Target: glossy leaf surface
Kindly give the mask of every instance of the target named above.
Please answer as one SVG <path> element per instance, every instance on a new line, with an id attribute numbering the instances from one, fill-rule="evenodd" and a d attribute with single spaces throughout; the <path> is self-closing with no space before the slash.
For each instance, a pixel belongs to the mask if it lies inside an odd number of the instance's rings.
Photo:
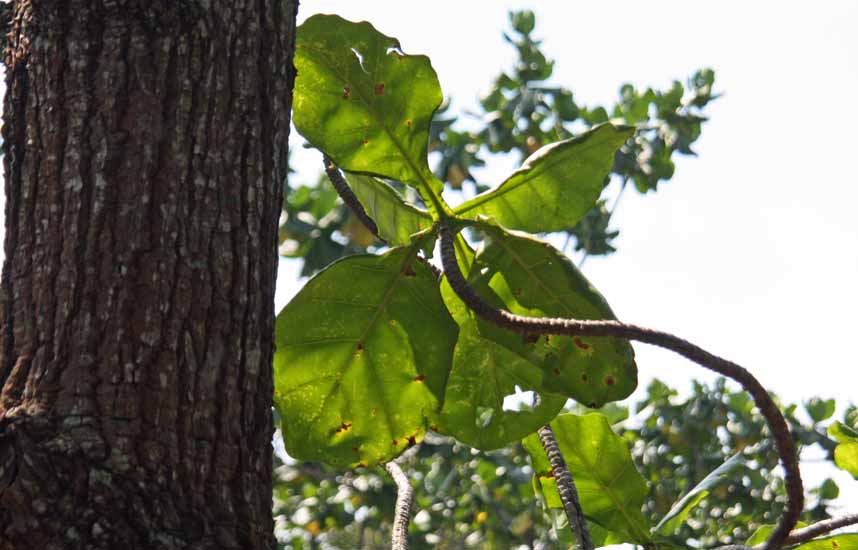
<path id="1" fill-rule="evenodd" d="M 515 395 L 517 386 L 522 391 L 539 391 L 542 387 L 543 372 L 531 359 L 497 343 L 498 334 L 477 317 L 457 296 L 445 279 L 442 285 L 442 295 L 448 309 L 459 326 L 459 335 L 454 354 L 452 367 L 447 380 L 442 409 L 436 421 L 438 430 L 482 451 L 496 449 L 519 440 L 546 424 L 560 412 L 566 400 L 563 396 L 542 393 L 538 406 L 530 409 L 528 401 L 522 409 L 518 403 L 509 403 L 509 410 L 505 410 L 505 397 Z M 519 335 L 505 333 L 500 338 L 521 339 Z"/>
<path id="2" fill-rule="evenodd" d="M 624 542 L 643 544 L 649 543 L 648 525 L 641 511 L 647 491 L 646 483 L 636 469 L 625 441 L 612 430 L 605 416 L 597 413 L 580 416 L 569 414 L 560 415 L 551 423 L 561 451 L 576 485 L 582 508 L 587 519 L 611 531 L 600 538 L 609 538 L 611 543 Z M 559 508 L 560 502 L 548 459 L 535 433 L 522 442 L 531 456 L 534 472 L 550 506 Z"/>
<path id="3" fill-rule="evenodd" d="M 511 312 L 532 317 L 559 317 L 585 319 L 611 319 L 615 318 L 604 298 L 590 284 L 569 259 L 545 242 L 523 235 L 506 232 L 482 223 L 486 238 L 484 245 L 477 253 L 469 281 L 478 289 L 486 283 Z M 538 362 L 545 372 L 543 390 L 568 396 L 589 407 L 593 408 L 628 397 L 637 385 L 637 370 L 631 345 L 625 340 L 603 337 L 586 337 L 543 336 L 530 343 L 531 350 L 541 358 Z"/>
<path id="4" fill-rule="evenodd" d="M 370 217 L 376 222 L 380 235 L 392 246 L 406 245 L 410 243 L 412 235 L 430 227 L 432 223 L 432 218 L 428 213 L 404 201 L 396 191 L 386 183 L 374 177 L 351 173 L 347 173 L 346 178 L 351 188 L 362 204 Z"/>
<path id="5" fill-rule="evenodd" d="M 685 521 L 690 513 L 702 500 L 708 496 L 711 490 L 720 483 L 726 481 L 735 469 L 744 466 L 745 462 L 744 458 L 740 452 L 734 455 L 709 474 L 672 506 L 670 510 L 654 529 L 654 533 L 664 535 L 672 535 Z"/>
<path id="6" fill-rule="evenodd" d="M 633 128 L 603 124 L 577 137 L 545 146 L 528 158 L 520 169 L 516 171 L 496 189 L 477 196 L 456 208 L 455 213 L 474 219 L 479 215 L 492 216 L 501 226 L 532 232 L 545 232 L 565 230 L 575 225 L 597 202 L 614 161 L 616 151 L 633 133 Z"/>
<path id="7" fill-rule="evenodd" d="M 416 247 L 394 249 L 382 256 L 356 255 L 338 261 L 314 277 L 278 315 L 276 332 L 275 377 L 275 404 L 283 420 L 282 427 L 286 449 L 294 458 L 323 461 L 338 466 L 372 465 L 392 459 L 410 445 L 421 440 L 425 432 L 425 416 L 437 407 L 458 332 L 442 301 L 434 274 L 416 258 Z"/>
<path id="8" fill-rule="evenodd" d="M 314 15 L 299 27 L 294 61 L 298 72 L 294 93 L 294 123 L 299 132 L 311 143 L 325 152 L 344 170 L 388 177 L 420 188 L 423 184 L 439 191 L 442 185 L 432 174 L 426 160 L 430 122 L 442 99 L 442 92 L 435 72 L 427 56 L 402 54 L 397 39 L 382 34 L 367 22 L 354 23 L 334 15 Z"/>

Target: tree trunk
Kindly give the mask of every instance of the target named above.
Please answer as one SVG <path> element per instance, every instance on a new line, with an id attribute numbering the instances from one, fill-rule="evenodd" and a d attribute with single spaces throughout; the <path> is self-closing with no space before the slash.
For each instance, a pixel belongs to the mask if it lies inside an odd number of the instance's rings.
<path id="1" fill-rule="evenodd" d="M 6 205 L 5 263 L 2 275 L 2 324 L 0 348 L 0 549 L 272 549 L 272 371 L 277 229 L 285 171 L 293 66 L 296 0 L 16 0 L 6 60 L 7 80 L 3 128 Z"/>

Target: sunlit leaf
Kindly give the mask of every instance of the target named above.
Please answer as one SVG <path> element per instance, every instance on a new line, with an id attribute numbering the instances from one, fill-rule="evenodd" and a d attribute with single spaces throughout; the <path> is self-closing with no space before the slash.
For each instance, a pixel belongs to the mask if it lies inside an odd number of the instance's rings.
<path id="1" fill-rule="evenodd" d="M 397 39 L 382 34 L 367 22 L 354 23 L 335 15 L 313 15 L 299 27 L 295 55 L 297 73 L 293 102 L 295 127 L 308 141 L 325 152 L 344 170 L 388 177 L 418 187 L 427 186 L 439 191 L 443 184 L 432 175 L 426 159 L 431 118 L 442 99 L 442 92 L 435 72 L 426 56 L 403 54 Z"/>
<path id="2" fill-rule="evenodd" d="M 347 173 L 346 178 L 351 188 L 362 204 L 371 218 L 376 222 L 380 234 L 391 246 L 406 245 L 410 243 L 412 235 L 426 229 L 432 225 L 432 218 L 428 213 L 404 201 L 394 189 L 384 182 L 376 178 L 359 174 Z"/>
<path id="3" fill-rule="evenodd" d="M 528 158 L 523 165 L 496 189 L 477 196 L 454 209 L 456 213 L 473 219 L 482 214 L 493 217 L 505 227 L 533 232 L 549 232 L 571 228 L 595 205 L 602 191 L 607 176 L 613 164 L 616 151 L 633 133 L 633 129 L 603 124 L 575 138 L 545 146 Z"/>
<path id="4" fill-rule="evenodd" d="M 528 358 L 497 343 L 498 333 L 477 317 L 457 296 L 445 279 L 442 285 L 442 295 L 449 311 L 459 326 L 459 335 L 454 354 L 453 364 L 447 380 L 442 409 L 437 420 L 437 429 L 473 447 L 484 450 L 497 449 L 519 440 L 546 424 L 559 413 L 567 399 L 563 396 L 541 393 L 539 405 L 530 409 L 530 403 L 515 402 L 516 386 L 523 392 L 538 390 L 542 387 L 543 371 Z M 499 336 L 505 339 L 521 339 L 518 335 L 507 333 Z"/>
<path id="5" fill-rule="evenodd" d="M 647 488 L 646 483 L 636 469 L 625 441 L 612 430 L 605 416 L 596 413 L 580 416 L 569 414 L 560 415 L 551 423 L 561 451 L 576 485 L 583 511 L 587 519 L 611 531 L 611 543 L 624 542 L 647 544 L 651 539 L 648 532 L 648 524 L 641 511 Z M 537 435 L 533 434 L 522 442 L 531 456 L 533 468 L 549 504 L 560 502 L 550 465 Z"/>
<path id="6" fill-rule="evenodd" d="M 705 498 L 709 495 L 711 489 L 720 483 L 725 482 L 736 468 L 744 466 L 745 460 L 740 452 L 731 457 L 710 473 L 672 506 L 670 510 L 654 528 L 654 533 L 664 535 L 671 535 L 680 527 L 694 508 Z"/>
<path id="7" fill-rule="evenodd" d="M 276 332 L 275 377 L 275 404 L 283 420 L 281 425 L 287 450 L 294 458 L 323 461 L 336 466 L 370 465 L 387 461 L 424 437 L 426 415 L 437 407 L 456 340 L 457 328 L 442 302 L 436 278 L 424 264 L 417 260 L 415 247 L 394 249 L 381 256 L 355 255 L 336 262 L 313 278 L 278 315 Z"/>
<path id="8" fill-rule="evenodd" d="M 838 467 L 848 472 L 858 480 L 858 432 L 846 425 L 840 422 L 833 422 L 828 429 L 828 433 L 839 442 L 834 451 L 835 462 Z"/>
<path id="9" fill-rule="evenodd" d="M 592 319 L 613 319 L 614 315 L 602 296 L 594 289 L 570 260 L 548 244 L 527 236 L 511 233 L 481 223 L 486 238 L 483 247 L 477 253 L 469 281 L 478 288 L 486 284 L 497 294 L 508 310 L 521 315 Z M 626 340 L 604 337 L 588 337 L 542 336 L 529 344 L 532 352 L 540 357 L 536 362 L 544 369 L 543 390 L 568 396 L 589 407 L 593 408 L 628 397 L 637 385 L 637 370 L 631 345 Z"/>

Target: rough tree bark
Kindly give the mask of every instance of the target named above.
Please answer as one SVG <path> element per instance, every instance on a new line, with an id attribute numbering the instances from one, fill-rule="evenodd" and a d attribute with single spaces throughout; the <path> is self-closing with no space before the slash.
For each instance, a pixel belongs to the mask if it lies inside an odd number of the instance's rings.
<path id="1" fill-rule="evenodd" d="M 0 344 L 0 549 L 269 549 L 274 547 L 271 512 L 272 362 L 277 227 L 285 168 L 291 97 L 296 0 L 16 0 L 6 56 L 7 80 L 3 130 L 6 203 L 5 263 L 2 275 L 2 326 Z"/>

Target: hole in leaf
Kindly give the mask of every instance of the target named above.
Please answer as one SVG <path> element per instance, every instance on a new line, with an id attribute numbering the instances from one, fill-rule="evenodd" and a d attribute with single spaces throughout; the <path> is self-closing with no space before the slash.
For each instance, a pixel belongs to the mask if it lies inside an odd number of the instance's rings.
<path id="1" fill-rule="evenodd" d="M 518 411 L 522 409 L 522 405 L 526 404 L 533 403 L 535 395 L 534 391 L 523 391 L 517 384 L 515 387 L 515 393 L 505 396 L 503 400 L 502 409 L 504 411 Z"/>
<path id="2" fill-rule="evenodd" d="M 351 48 L 352 53 L 354 54 L 358 61 L 361 68 L 365 73 L 370 74 L 367 70 L 364 65 L 364 58 L 362 54 L 356 49 L 355 48 Z"/>
<path id="3" fill-rule="evenodd" d="M 404 52 L 403 52 L 398 44 L 394 46 L 392 46 L 387 48 L 386 53 L 388 55 L 393 55 L 397 57 L 397 58 L 401 58 L 405 56 Z"/>

